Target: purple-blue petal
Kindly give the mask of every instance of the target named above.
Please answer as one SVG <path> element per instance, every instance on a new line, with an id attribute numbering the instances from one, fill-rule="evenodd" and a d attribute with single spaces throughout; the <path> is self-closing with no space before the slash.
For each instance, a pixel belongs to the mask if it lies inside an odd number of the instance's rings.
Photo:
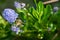
<path id="1" fill-rule="evenodd" d="M 7 8 L 6 10 L 5 8 L 2 14 L 3 17 L 10 23 L 16 22 L 15 21 L 17 17 L 18 19 L 18 14 L 12 9 Z"/>

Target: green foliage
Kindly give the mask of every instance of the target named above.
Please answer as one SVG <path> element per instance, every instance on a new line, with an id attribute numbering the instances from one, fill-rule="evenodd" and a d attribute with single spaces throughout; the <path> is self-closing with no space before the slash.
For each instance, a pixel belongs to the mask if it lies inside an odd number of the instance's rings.
<path id="1" fill-rule="evenodd" d="M 59 19 L 60 15 L 60 9 L 58 12 L 54 13 L 52 13 L 52 9 L 51 5 L 47 5 L 45 9 L 44 6 L 42 2 L 36 3 L 36 2 L 35 0 L 36 5 L 36 9 L 33 7 L 32 7 L 28 9 L 24 8 L 26 9 L 17 9 L 17 11 L 19 15 L 19 17 L 22 21 L 24 26 L 23 27 L 19 27 L 25 32 L 21 33 L 20 33 L 17 35 L 13 32 L 12 33 L 10 29 L 11 25 L 5 20 L 4 20 L 2 16 L 0 16 L 0 38 L 5 38 L 6 40 L 8 40 L 12 37 L 13 40 L 15 36 L 23 36 L 24 37 L 31 38 L 35 38 L 41 40 L 39 39 L 47 40 L 51 40 L 51 38 L 52 38 L 55 31 L 57 29 L 60 27 L 60 17 Z M 7 39 L 5 37 L 9 37 Z M 47 36 L 47 37 L 46 38 L 46 36 Z M 5 39 L 3 39 L 3 40 L 4 40 Z"/>
<path id="2" fill-rule="evenodd" d="M 24 28 L 24 33 L 22 34 L 23 36 L 27 36 L 27 37 L 35 37 L 39 39 L 43 39 L 44 38 L 44 35 L 46 31 L 48 33 L 50 31 L 50 32 L 54 32 L 56 30 L 56 25 L 51 21 L 52 20 L 53 14 L 52 14 L 52 8 L 51 5 L 47 5 L 45 9 L 43 4 L 42 4 L 42 2 L 37 3 L 37 5 L 36 5 L 36 9 L 34 7 L 32 7 L 27 10 L 27 9 L 26 10 L 23 9 L 23 10 L 20 9 L 22 11 L 19 11 L 20 16 L 22 18 L 22 20 L 25 19 L 26 22 L 25 22 L 25 24 L 24 24 L 25 26 L 23 27 Z M 24 16 L 22 14 L 24 14 Z M 35 34 L 35 33 L 37 33 Z M 34 36 L 34 35 L 36 35 Z M 36 3 L 36 2 L 35 2 Z M 23 34 L 24 34 L 24 35 Z M 33 35 L 33 36 L 32 36 Z"/>

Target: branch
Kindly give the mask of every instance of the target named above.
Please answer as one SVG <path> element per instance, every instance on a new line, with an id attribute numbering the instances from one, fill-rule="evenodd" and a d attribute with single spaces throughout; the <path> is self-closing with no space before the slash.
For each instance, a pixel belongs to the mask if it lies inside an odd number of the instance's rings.
<path id="1" fill-rule="evenodd" d="M 55 39 L 58 35 L 58 33 L 57 33 L 53 36 L 52 40 L 56 40 Z"/>
<path id="2" fill-rule="evenodd" d="M 43 3 L 43 4 L 47 4 L 59 1 L 60 0 L 52 0 L 44 2 Z"/>

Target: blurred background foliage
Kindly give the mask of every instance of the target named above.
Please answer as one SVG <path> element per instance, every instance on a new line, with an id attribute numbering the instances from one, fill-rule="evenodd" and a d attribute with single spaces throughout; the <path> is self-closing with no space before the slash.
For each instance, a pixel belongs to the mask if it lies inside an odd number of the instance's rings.
<path id="1" fill-rule="evenodd" d="M 5 8 L 11 8 L 15 9 L 13 3 L 14 5 L 14 1 L 17 1 L 25 3 L 30 5 L 31 6 L 35 6 L 34 1 L 35 0 L 9 0 L 11 1 L 7 0 L 0 0 L 0 8 L 1 10 L 0 11 L 4 9 Z M 51 4 L 53 7 L 56 6 L 60 7 L 59 3 L 60 5 L 60 0 L 59 2 L 51 3 Z M 43 2 L 48 0 L 37 0 L 37 2 L 42 1 Z"/>
<path id="2" fill-rule="evenodd" d="M 47 5 L 44 5 L 40 2 L 39 1 L 45 2 L 44 1 L 47 1 L 47 0 L 37 0 L 36 2 L 37 2 L 37 5 L 35 5 L 34 0 L 0 0 L 0 40 L 60 40 L 60 10 L 57 11 L 57 12 L 52 12 L 54 7 L 56 6 L 60 9 L 60 2 L 55 2 L 55 3 L 52 3 L 48 5 L 48 4 Z M 12 8 L 12 9 L 15 9 L 17 13 L 18 12 L 19 13 L 19 18 L 21 18 L 22 21 L 26 20 L 26 25 L 24 25 L 24 27 L 21 28 L 25 31 L 27 31 L 21 34 L 19 34 L 19 36 L 13 33 L 13 32 L 11 33 L 10 26 L 12 25 L 7 22 L 1 15 L 2 11 L 6 8 Z M 26 7 L 27 8 L 27 10 L 20 10 L 20 9 L 17 9 L 17 10 L 15 9 L 15 7 L 14 7 L 14 1 L 23 2 L 29 5 L 25 5 L 29 7 Z M 29 16 L 27 17 L 27 15 Z M 56 38 L 54 38 L 55 36 Z M 24 29 L 23 28 L 24 28 Z"/>

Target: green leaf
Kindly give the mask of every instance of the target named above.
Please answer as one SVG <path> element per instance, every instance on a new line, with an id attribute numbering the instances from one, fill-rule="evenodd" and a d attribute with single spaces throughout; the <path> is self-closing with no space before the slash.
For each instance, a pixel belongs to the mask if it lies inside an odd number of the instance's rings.
<path id="1" fill-rule="evenodd" d="M 38 14 L 38 21 L 40 24 L 41 21 L 44 9 L 44 6 L 42 2 L 39 2 L 37 6 L 36 10 Z"/>
<path id="2" fill-rule="evenodd" d="M 7 23 L 2 17 L 3 16 L 0 16 L 0 24 L 3 24 L 5 27 Z"/>
<path id="3" fill-rule="evenodd" d="M 46 22 L 47 23 L 48 22 L 51 15 L 51 11 L 52 9 L 50 5 L 47 5 L 45 9 L 44 10 L 44 14 L 42 20 Z"/>

